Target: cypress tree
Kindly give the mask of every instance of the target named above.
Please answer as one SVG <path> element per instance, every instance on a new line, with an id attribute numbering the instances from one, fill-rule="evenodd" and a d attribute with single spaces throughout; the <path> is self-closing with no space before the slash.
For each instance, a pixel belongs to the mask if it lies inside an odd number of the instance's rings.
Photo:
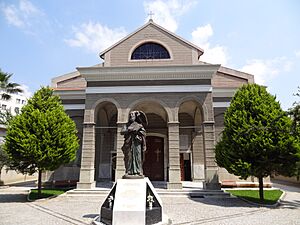
<path id="1" fill-rule="evenodd" d="M 260 86 L 256 84 L 249 84 L 242 87 L 237 91 L 232 100 L 230 106 L 225 113 L 224 120 L 224 129 L 222 136 L 215 149 L 216 159 L 218 165 L 225 168 L 228 172 L 238 176 L 243 179 L 253 176 L 258 178 L 259 184 L 260 201 L 263 202 L 263 178 L 275 174 L 279 174 L 287 176 L 293 175 L 295 170 L 299 152 L 299 141 L 293 136 L 291 131 L 292 121 L 282 109 L 276 98 L 267 92 L 265 87 Z"/>
<path id="2" fill-rule="evenodd" d="M 7 134 L 5 138 L 5 143 L 4 147 L 10 160 L 10 167 L 22 173 L 27 173 L 32 174 L 38 171 L 38 193 L 41 194 L 41 176 L 43 171 L 48 170 L 56 170 L 60 165 L 68 163 L 74 160 L 76 156 L 76 152 L 79 146 L 76 134 L 77 132 L 75 123 L 71 119 L 65 112 L 60 100 L 58 96 L 53 95 L 53 91 L 48 87 L 43 87 L 34 94 L 34 95 L 22 109 L 20 114 L 11 119 L 8 124 Z"/>

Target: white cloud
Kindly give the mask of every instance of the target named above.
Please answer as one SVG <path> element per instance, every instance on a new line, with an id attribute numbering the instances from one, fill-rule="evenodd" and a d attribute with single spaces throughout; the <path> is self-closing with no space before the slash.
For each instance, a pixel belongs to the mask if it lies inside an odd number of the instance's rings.
<path id="1" fill-rule="evenodd" d="M 10 6 L 3 7 L 2 10 L 6 19 L 8 23 L 17 27 L 22 27 L 24 26 L 24 22 L 21 19 L 19 15 L 18 10 L 14 5 L 8 5 Z"/>
<path id="2" fill-rule="evenodd" d="M 42 11 L 40 10 L 29 1 L 27 0 L 20 0 L 18 5 L 10 4 L 12 5 L 7 5 L 3 4 L 1 8 L 1 10 L 4 15 L 4 16 L 8 23 L 19 28 L 24 28 L 29 27 L 31 26 L 31 22 L 37 19 L 37 16 L 39 16 L 43 15 Z"/>
<path id="3" fill-rule="evenodd" d="M 240 70 L 254 75 L 255 81 L 257 83 L 263 85 L 267 83 L 271 80 L 273 79 L 281 73 L 285 72 L 289 72 L 291 69 L 293 64 L 288 58 L 284 57 L 276 57 L 278 58 L 262 60 L 263 59 L 256 59 L 248 60 L 245 66 L 244 65 Z"/>
<path id="4" fill-rule="evenodd" d="M 213 30 L 210 24 L 208 24 L 206 25 L 201 27 L 197 27 L 192 33 L 192 41 L 200 46 L 204 46 L 204 45 L 208 44 L 209 37 L 210 38 L 213 34 Z"/>
<path id="5" fill-rule="evenodd" d="M 157 0 L 153 1 L 145 1 L 144 4 L 144 9 L 146 13 L 154 12 L 153 19 L 154 21 L 164 27 L 173 32 L 177 31 L 178 25 L 178 21 L 179 17 L 186 13 L 195 3 L 196 5 L 196 1 L 186 0 L 169 0 L 165 1 L 161 0 Z M 148 21 L 150 17 L 149 15 L 146 19 L 146 21 Z"/>
<path id="6" fill-rule="evenodd" d="M 296 57 L 300 57 L 300 50 L 296 51 L 295 52 Z"/>
<path id="7" fill-rule="evenodd" d="M 30 91 L 28 86 L 23 84 L 22 83 L 21 88 L 23 91 L 22 95 L 23 95 L 27 98 L 28 98 L 32 97 L 33 93 Z"/>
<path id="8" fill-rule="evenodd" d="M 33 5 L 30 1 L 26 0 L 21 0 L 19 3 L 19 7 L 20 11 L 24 13 L 26 17 L 27 16 L 31 14 L 39 14 L 41 13 L 39 9 Z"/>
<path id="9" fill-rule="evenodd" d="M 223 46 L 219 46 L 211 47 L 208 45 L 209 46 L 204 46 L 204 53 L 202 57 L 201 55 L 201 60 L 207 62 L 214 64 L 220 64 L 224 66 L 228 65 L 229 57 L 227 52 L 227 48 Z"/>
<path id="10" fill-rule="evenodd" d="M 213 35 L 213 30 L 212 25 L 208 24 L 206 25 L 197 27 L 192 33 L 192 39 L 191 41 L 200 47 L 204 50 L 204 53 L 199 60 L 214 64 L 218 64 L 227 65 L 229 60 L 229 56 L 227 52 L 227 48 L 224 46 L 219 45 L 213 46 L 210 45 L 212 44 L 208 41 Z"/>
<path id="11" fill-rule="evenodd" d="M 106 26 L 99 23 L 87 22 L 89 23 L 84 23 L 82 24 L 78 27 L 73 27 L 73 31 L 75 35 L 75 37 L 71 39 L 66 39 L 64 40 L 69 46 L 74 47 L 80 47 L 84 48 L 90 52 L 93 52 L 98 53 L 103 50 L 104 50 L 125 36 L 126 36 L 127 33 L 124 28 L 118 28 L 112 29 Z"/>

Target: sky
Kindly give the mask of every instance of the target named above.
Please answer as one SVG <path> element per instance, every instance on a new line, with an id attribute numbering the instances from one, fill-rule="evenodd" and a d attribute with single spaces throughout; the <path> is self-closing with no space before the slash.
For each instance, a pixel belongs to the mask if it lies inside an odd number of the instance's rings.
<path id="1" fill-rule="evenodd" d="M 42 86 L 51 85 L 51 78 L 74 71 L 81 66 L 90 66 L 103 62 L 99 57 L 99 53 L 119 40 L 137 29 L 149 20 L 149 13 L 152 12 L 154 22 L 204 49 L 204 55 L 200 57 L 201 61 L 219 64 L 234 69 L 254 74 L 256 83 L 267 86 L 269 92 L 276 96 L 285 111 L 289 108 L 300 98 L 293 96 L 300 85 L 300 0 L 225 0 L 113 0 L 109 1 L 101 0 L 0 0 L 0 67 L 3 72 L 13 73 L 12 80 L 23 85 L 27 95 L 31 95 Z"/>

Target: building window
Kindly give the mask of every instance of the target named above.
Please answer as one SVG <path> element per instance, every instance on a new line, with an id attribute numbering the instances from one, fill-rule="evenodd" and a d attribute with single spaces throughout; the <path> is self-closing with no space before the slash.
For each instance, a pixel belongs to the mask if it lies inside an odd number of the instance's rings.
<path id="1" fill-rule="evenodd" d="M 18 114 L 19 114 L 20 110 L 19 107 L 15 107 L 15 113 Z"/>
<path id="2" fill-rule="evenodd" d="M 7 106 L 4 104 L 2 104 L 1 108 L 4 110 L 6 110 Z"/>
<path id="3" fill-rule="evenodd" d="M 21 101 L 22 100 L 17 98 L 16 101 L 17 104 L 20 104 Z"/>
<path id="4" fill-rule="evenodd" d="M 23 106 L 26 102 L 25 100 L 22 100 L 22 101 Z"/>
<path id="5" fill-rule="evenodd" d="M 131 56 L 131 59 L 134 60 L 153 59 L 170 59 L 170 55 L 166 48 L 159 44 L 151 42 L 148 42 L 141 45 L 134 50 Z"/>

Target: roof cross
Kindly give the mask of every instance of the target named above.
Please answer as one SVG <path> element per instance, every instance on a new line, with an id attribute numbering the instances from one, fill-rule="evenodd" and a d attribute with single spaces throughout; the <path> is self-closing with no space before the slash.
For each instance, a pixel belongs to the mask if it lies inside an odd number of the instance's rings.
<path id="1" fill-rule="evenodd" d="M 152 17 L 154 14 L 151 10 L 148 14 L 148 15 L 150 18 L 150 20 L 153 20 L 153 17 Z"/>

